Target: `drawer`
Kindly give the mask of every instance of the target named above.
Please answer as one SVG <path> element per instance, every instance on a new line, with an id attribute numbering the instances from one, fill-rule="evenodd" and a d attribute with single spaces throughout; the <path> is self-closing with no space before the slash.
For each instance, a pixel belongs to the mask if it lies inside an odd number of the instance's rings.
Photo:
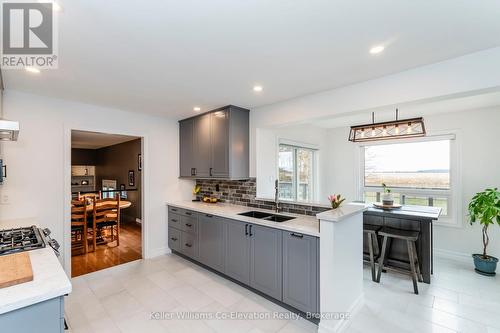
<path id="1" fill-rule="evenodd" d="M 182 230 L 181 226 L 182 220 L 182 216 L 174 213 L 169 213 L 168 220 L 168 226 L 174 228 L 179 229 L 177 230 Z"/>
<path id="2" fill-rule="evenodd" d="M 185 231 L 186 233 L 197 234 L 198 226 L 198 220 L 196 216 L 195 217 L 191 216 L 181 216 L 181 224 L 180 226 L 181 230 Z"/>
<path id="3" fill-rule="evenodd" d="M 168 229 L 168 237 L 169 237 L 168 241 L 168 245 L 171 250 L 180 251 L 181 249 L 181 231 L 170 227 Z"/>
<path id="4" fill-rule="evenodd" d="M 182 215 L 184 214 L 185 210 L 177 207 L 169 206 L 168 205 L 168 209 L 169 213 L 172 213 Z"/>
<path id="5" fill-rule="evenodd" d="M 198 246 L 197 239 L 195 235 L 184 232 L 182 232 L 181 235 L 181 241 L 182 239 L 181 248 L 181 253 L 182 253 L 187 256 L 193 258 L 197 258 L 198 254 Z"/>

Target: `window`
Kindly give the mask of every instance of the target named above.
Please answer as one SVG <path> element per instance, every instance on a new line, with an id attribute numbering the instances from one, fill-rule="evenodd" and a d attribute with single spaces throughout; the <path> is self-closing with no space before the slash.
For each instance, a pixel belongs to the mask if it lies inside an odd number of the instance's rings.
<path id="1" fill-rule="evenodd" d="M 310 148 L 301 147 L 283 144 L 279 144 L 278 163 L 279 195 L 279 199 L 294 201 L 312 201 L 314 197 L 314 185 L 315 177 L 314 166 L 315 150 Z"/>
<path id="2" fill-rule="evenodd" d="M 454 186 L 452 177 L 453 145 L 453 140 L 447 139 L 436 139 L 417 142 L 410 142 L 387 144 L 379 144 L 362 147 L 362 159 L 364 163 L 362 167 L 362 191 L 365 202 L 380 202 L 383 191 L 382 184 L 384 183 L 391 189 L 394 196 L 395 204 L 433 206 L 442 208 L 442 216 L 444 220 L 450 220 Z"/>

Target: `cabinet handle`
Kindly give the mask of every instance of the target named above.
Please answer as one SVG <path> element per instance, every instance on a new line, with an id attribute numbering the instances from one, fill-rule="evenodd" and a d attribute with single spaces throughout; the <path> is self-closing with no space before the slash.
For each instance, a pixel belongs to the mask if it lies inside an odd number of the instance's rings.
<path id="1" fill-rule="evenodd" d="M 210 214 L 206 214 L 205 216 L 209 218 L 212 218 L 214 216 Z"/>
<path id="2" fill-rule="evenodd" d="M 212 176 L 213 176 L 213 171 L 212 173 L 213 169 L 214 168 L 210 168 L 209 171 L 209 175 Z"/>
<path id="3" fill-rule="evenodd" d="M 175 212 L 179 211 L 175 208 L 170 209 L 174 212 Z"/>
<path id="4" fill-rule="evenodd" d="M 190 212 L 185 212 L 186 215 L 190 216 L 193 214 Z"/>
<path id="5" fill-rule="evenodd" d="M 249 235 L 248 230 L 248 224 L 245 224 L 245 236 L 248 236 Z"/>
<path id="6" fill-rule="evenodd" d="M 253 236 L 252 231 L 252 227 L 254 226 L 250 225 L 249 226 L 249 236 L 252 237 Z"/>
<path id="7" fill-rule="evenodd" d="M 185 246 L 189 248 L 193 247 L 192 246 L 192 244 L 190 244 L 186 243 Z"/>
<path id="8" fill-rule="evenodd" d="M 192 227 L 192 224 L 186 223 L 185 225 L 188 227 Z"/>
<path id="9" fill-rule="evenodd" d="M 293 233 L 289 234 L 293 237 L 298 238 L 303 238 L 303 235 L 301 234 Z"/>
<path id="10" fill-rule="evenodd" d="M 3 165 L 2 167 L 4 171 L 3 174 L 3 178 L 7 178 L 7 165 Z M 1 178 L 0 180 L 1 182 Z"/>
<path id="11" fill-rule="evenodd" d="M 178 220 L 176 219 L 171 219 L 172 222 L 178 222 Z"/>
<path id="12" fill-rule="evenodd" d="M 173 241 L 177 241 L 178 239 L 179 238 L 172 237 L 171 240 Z"/>

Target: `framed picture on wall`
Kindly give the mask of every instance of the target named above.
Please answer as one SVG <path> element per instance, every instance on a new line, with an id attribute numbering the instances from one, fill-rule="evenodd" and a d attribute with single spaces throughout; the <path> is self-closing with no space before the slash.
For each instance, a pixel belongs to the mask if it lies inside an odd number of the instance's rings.
<path id="1" fill-rule="evenodd" d="M 138 170 L 141 171 L 142 171 L 142 154 L 138 154 Z"/>
<path id="2" fill-rule="evenodd" d="M 136 186 L 135 185 L 135 175 L 134 170 L 129 170 L 128 175 L 128 185 L 132 187 Z"/>

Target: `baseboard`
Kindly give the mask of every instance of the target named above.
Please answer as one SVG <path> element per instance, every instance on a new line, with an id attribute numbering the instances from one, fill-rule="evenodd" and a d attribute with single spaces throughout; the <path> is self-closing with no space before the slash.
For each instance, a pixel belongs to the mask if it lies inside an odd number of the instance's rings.
<path id="1" fill-rule="evenodd" d="M 163 255 L 165 255 L 171 253 L 171 252 L 170 248 L 166 247 L 161 247 L 163 248 L 159 248 L 151 250 L 150 250 L 148 254 L 147 259 L 149 259 Z"/>
<path id="2" fill-rule="evenodd" d="M 351 306 L 349 310 L 347 311 L 350 315 L 348 319 L 343 319 L 338 321 L 333 327 L 325 323 L 325 321 L 320 321 L 318 328 L 318 333 L 338 333 L 342 332 L 348 328 L 350 323 L 354 318 L 356 314 L 357 314 L 364 304 L 364 293 L 361 294 L 354 302 Z M 329 324 L 333 321 L 328 321 Z"/>
<path id="3" fill-rule="evenodd" d="M 462 253 L 460 252 L 441 249 L 439 249 L 435 248 L 433 252 L 435 256 L 440 258 L 457 261 L 462 262 L 469 263 L 472 261 L 471 256 L 471 254 Z"/>

